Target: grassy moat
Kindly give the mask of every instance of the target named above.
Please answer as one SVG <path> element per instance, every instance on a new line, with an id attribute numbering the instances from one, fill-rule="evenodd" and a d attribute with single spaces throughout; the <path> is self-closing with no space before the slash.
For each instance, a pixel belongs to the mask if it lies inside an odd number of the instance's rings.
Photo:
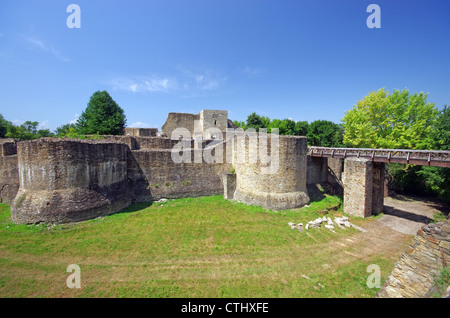
<path id="1" fill-rule="evenodd" d="M 379 289 L 366 286 L 370 274 L 366 268 L 371 264 L 377 264 L 381 270 L 381 284 L 386 279 L 400 255 L 398 251 L 394 252 L 373 249 L 369 252 L 359 253 L 372 248 L 360 244 L 363 233 L 354 228 L 334 228 L 335 233 L 324 227 L 311 229 L 301 232 L 290 228 L 287 222 L 306 223 L 324 215 L 332 218 L 343 215 L 340 197 L 330 196 L 300 209 L 285 211 L 268 211 L 261 208 L 224 200 L 222 196 L 186 198 L 151 204 L 133 204 L 121 213 L 75 224 L 55 225 L 16 225 L 11 222 L 9 206 L 0 204 L 0 297 L 188 297 L 209 298 L 236 297 L 373 297 Z M 67 288 L 66 281 L 70 274 L 66 270 L 69 264 L 76 264 L 80 267 L 81 288 Z M 374 221 L 373 217 L 365 219 L 349 217 L 351 223 L 364 227 Z M 406 240 L 398 250 L 406 247 Z"/>

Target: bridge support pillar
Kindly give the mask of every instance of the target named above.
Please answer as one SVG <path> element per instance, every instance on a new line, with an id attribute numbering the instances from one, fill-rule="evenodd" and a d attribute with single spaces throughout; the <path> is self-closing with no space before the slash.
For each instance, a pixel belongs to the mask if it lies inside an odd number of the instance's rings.
<path id="1" fill-rule="evenodd" d="M 384 186 L 385 172 L 384 163 L 376 163 L 368 159 L 356 158 L 345 158 L 343 177 L 344 193 L 344 212 L 356 216 L 365 217 L 382 212 L 384 203 Z"/>

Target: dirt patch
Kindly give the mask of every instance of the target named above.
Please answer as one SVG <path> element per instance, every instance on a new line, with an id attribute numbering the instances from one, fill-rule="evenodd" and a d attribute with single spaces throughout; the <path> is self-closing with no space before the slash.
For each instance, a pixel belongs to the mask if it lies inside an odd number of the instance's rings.
<path id="1" fill-rule="evenodd" d="M 433 216 L 440 212 L 448 217 L 449 211 L 449 207 L 446 205 L 426 198 L 400 195 L 384 197 L 384 214 L 378 221 L 390 228 L 405 234 L 415 235 L 420 228 L 420 227 L 433 221 Z"/>
<path id="2" fill-rule="evenodd" d="M 448 218 L 448 206 L 431 200 L 418 197 L 396 195 L 384 198 L 384 212 L 381 217 L 361 226 L 367 231 L 358 233 L 354 236 L 345 238 L 336 243 L 345 249 L 346 254 L 358 259 L 368 259 L 377 255 L 383 255 L 392 261 L 396 261 L 405 252 L 412 241 L 413 237 L 422 226 L 431 222 L 435 214 L 441 212 Z"/>

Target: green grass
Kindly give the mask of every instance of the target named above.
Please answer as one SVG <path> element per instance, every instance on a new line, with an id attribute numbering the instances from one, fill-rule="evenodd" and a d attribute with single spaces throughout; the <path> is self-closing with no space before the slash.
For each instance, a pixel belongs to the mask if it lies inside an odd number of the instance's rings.
<path id="1" fill-rule="evenodd" d="M 443 268 L 434 280 L 434 284 L 435 288 L 434 293 L 431 295 L 435 298 L 440 298 L 444 295 L 446 294 L 446 290 L 450 287 L 450 265 L 447 265 L 447 266 Z"/>
<path id="2" fill-rule="evenodd" d="M 349 256 L 340 242 L 359 234 L 356 229 L 335 229 L 336 234 L 323 227 L 302 232 L 290 229 L 287 222 L 304 223 L 324 215 L 332 217 L 342 215 L 339 197 L 329 196 L 304 208 L 290 211 L 268 211 L 261 208 L 224 200 L 222 196 L 186 198 L 151 204 L 133 204 L 122 212 L 113 215 L 79 223 L 53 226 L 43 225 L 19 225 L 11 223 L 8 205 L 0 204 L 0 297 L 286 297 L 373 297 L 378 290 L 366 287 L 367 274 L 366 269 L 369 264 L 375 263 L 382 267 L 383 281 L 392 269 L 397 256 L 393 257 L 383 254 L 357 258 Z M 78 264 L 81 269 L 81 289 L 69 289 L 66 285 L 67 274 L 66 269 L 69 264 Z M 371 220 L 351 218 L 352 221 L 360 225 Z"/>

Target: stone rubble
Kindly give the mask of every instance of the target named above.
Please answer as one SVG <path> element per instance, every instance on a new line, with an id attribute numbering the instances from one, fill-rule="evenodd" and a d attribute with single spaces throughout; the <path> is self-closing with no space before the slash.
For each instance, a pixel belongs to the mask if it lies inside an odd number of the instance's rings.
<path id="1" fill-rule="evenodd" d="M 349 222 L 349 218 L 345 216 L 339 217 L 334 217 L 334 221 L 329 217 L 324 217 L 313 220 L 308 222 L 304 228 L 303 223 L 296 224 L 292 222 L 287 223 L 292 229 L 296 229 L 302 232 L 311 228 L 321 228 L 323 222 L 325 224 L 324 227 L 335 233 L 334 229 L 335 224 L 342 229 L 344 229 L 347 227 L 353 227 L 359 231 L 366 232 L 366 230 Z"/>

